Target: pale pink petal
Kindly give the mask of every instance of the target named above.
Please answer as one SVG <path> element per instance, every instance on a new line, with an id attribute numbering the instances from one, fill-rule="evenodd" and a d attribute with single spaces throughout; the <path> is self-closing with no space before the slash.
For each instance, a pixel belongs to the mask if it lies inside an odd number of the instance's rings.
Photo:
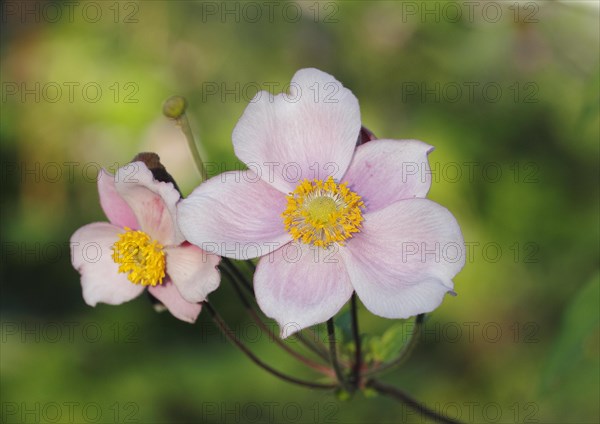
<path id="1" fill-rule="evenodd" d="M 156 286 L 149 286 L 148 288 L 149 292 L 161 302 L 169 311 L 174 317 L 180 320 L 191 323 L 195 322 L 201 310 L 201 304 L 188 302 L 182 297 L 177 288 L 172 282 L 168 281 Z"/>
<path id="2" fill-rule="evenodd" d="M 449 211 L 441 206 L 427 199 L 410 199 L 399 201 L 374 213 L 366 214 L 362 231 L 349 240 L 345 249 L 341 251 L 353 286 L 364 305 L 374 314 L 388 318 L 405 318 L 421 313 L 429 312 L 439 306 L 447 292 L 452 291 L 453 285 L 452 278 L 458 273 L 465 263 L 465 249 L 463 237 L 456 221 Z"/>
<path id="3" fill-rule="evenodd" d="M 431 174 L 427 156 L 434 148 L 418 140 L 390 140 L 380 139 L 371 141 L 358 147 L 348 170 L 343 180 L 349 182 L 349 188 L 360 196 L 365 203 L 366 211 L 371 212 L 384 208 L 398 200 L 425 197 L 431 185 Z"/>
<path id="4" fill-rule="evenodd" d="M 341 178 L 349 165 L 361 127 L 360 111 L 356 97 L 332 76 L 316 69 L 300 69 L 294 76 L 290 84 L 289 94 L 271 95 L 265 91 L 258 92 L 247 107 L 235 128 L 232 135 L 235 153 L 250 169 L 256 172 L 266 181 L 284 193 L 292 192 L 300 180 L 324 179 L 331 174 L 336 180 Z"/>
<path id="5" fill-rule="evenodd" d="M 98 303 L 105 303 L 113 305 L 117 305 L 135 298 L 144 290 L 143 286 L 134 284 L 129 281 L 126 274 L 118 272 L 118 266 L 112 259 L 112 246 L 118 239 L 118 234 L 124 230 L 109 223 L 92 223 L 78 229 L 72 236 L 70 241 L 71 251 L 71 258 L 73 266 L 81 275 L 81 282 L 84 300 L 89 306 L 94 306 Z"/>
<path id="6" fill-rule="evenodd" d="M 159 242 L 164 245 L 177 245 L 184 241 L 176 222 L 176 205 L 181 196 L 171 183 L 161 182 L 154 179 L 152 173 L 143 162 L 132 162 L 119 169 L 115 176 L 115 186 L 117 191 L 132 209 L 138 221 L 140 229 Z"/>
<path id="7" fill-rule="evenodd" d="M 285 196 L 258 178 L 256 174 L 246 171 L 223 173 L 203 183 L 189 196 L 178 204 L 178 220 L 181 230 L 188 241 L 198 246 L 207 252 L 237 259 L 245 259 L 257 257 L 267 254 L 289 242 L 292 238 L 285 230 L 281 215 L 287 206 Z"/>
<path id="8" fill-rule="evenodd" d="M 220 274 L 217 268 L 220 261 L 220 256 L 209 254 L 197 247 L 187 243 L 180 246 L 165 248 L 166 256 L 166 269 L 169 276 L 177 288 L 184 299 L 189 302 L 201 302 L 205 300 L 207 295 L 218 288 L 220 281 Z"/>
<path id="9" fill-rule="evenodd" d="M 293 242 L 260 259 L 254 277 L 254 288 L 258 305 L 267 316 L 276 320 L 281 328 L 281 337 L 285 338 L 302 329 L 326 321 L 337 313 L 350 297 L 353 290 L 343 261 L 339 254 L 337 245 L 333 245 L 328 249 L 318 248 L 311 245 Z"/>
<path id="10" fill-rule="evenodd" d="M 128 227 L 132 229 L 138 229 L 138 224 L 135 215 L 130 207 L 116 190 L 115 183 L 115 177 L 102 169 L 98 175 L 98 188 L 101 206 L 105 214 L 111 223 L 120 227 Z"/>

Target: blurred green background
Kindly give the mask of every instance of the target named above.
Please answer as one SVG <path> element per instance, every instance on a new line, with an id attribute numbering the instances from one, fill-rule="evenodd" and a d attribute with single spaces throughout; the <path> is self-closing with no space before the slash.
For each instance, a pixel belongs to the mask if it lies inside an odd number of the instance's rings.
<path id="1" fill-rule="evenodd" d="M 461 224 L 470 252 L 466 267 L 454 280 L 458 297 L 448 299 L 427 319 L 425 335 L 410 360 L 383 379 L 406 390 L 431 407 L 470 422 L 598 423 L 600 418 L 598 226 L 599 56 L 598 2 L 402 2 L 398 1 L 266 2 L 125 1 L 121 2 L 10 2 L 2 2 L 1 80 L 2 242 L 0 388 L 3 422 L 272 422 L 321 423 L 426 422 L 388 398 L 356 396 L 352 402 L 338 400 L 335 395 L 295 387 L 265 374 L 219 336 L 205 312 L 195 327 L 154 311 L 144 296 L 124 305 L 89 307 L 82 301 L 78 275 L 70 266 L 68 238 L 79 226 L 104 219 L 97 198 L 95 176 L 101 166 L 113 171 L 140 151 L 155 151 L 187 194 L 200 180 L 181 132 L 160 113 L 163 100 L 175 93 L 189 98 L 189 118 L 214 173 L 239 166 L 231 148 L 231 130 L 257 88 L 281 92 L 299 67 L 316 67 L 334 75 L 359 98 L 364 124 L 381 138 L 418 138 L 436 147 L 430 158 L 434 172 L 430 197 L 450 209 Z M 227 282 L 210 299 L 253 350 L 284 371 L 313 379 L 314 374 L 280 352 L 266 337 L 258 337 Z M 360 307 L 362 331 L 379 336 L 394 322 L 376 318 Z"/>

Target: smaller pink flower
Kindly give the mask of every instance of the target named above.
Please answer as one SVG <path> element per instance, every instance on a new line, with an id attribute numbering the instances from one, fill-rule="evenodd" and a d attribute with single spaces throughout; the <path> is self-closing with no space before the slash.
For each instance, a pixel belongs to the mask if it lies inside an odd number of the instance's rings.
<path id="1" fill-rule="evenodd" d="M 102 170 L 98 177 L 98 187 L 101 206 L 110 223 L 94 223 L 83 226 L 74 233 L 70 241 L 73 267 L 81 274 L 83 298 L 88 305 L 94 306 L 98 303 L 117 305 L 131 300 L 139 295 L 147 288 L 149 292 L 166 306 L 173 316 L 181 320 L 193 323 L 202 309 L 200 303 L 220 284 L 220 275 L 217 269 L 220 258 L 186 242 L 178 227 L 176 220 L 176 205 L 181 196 L 172 183 L 154 180 L 152 173 L 143 162 L 132 162 L 118 170 L 114 176 Z"/>

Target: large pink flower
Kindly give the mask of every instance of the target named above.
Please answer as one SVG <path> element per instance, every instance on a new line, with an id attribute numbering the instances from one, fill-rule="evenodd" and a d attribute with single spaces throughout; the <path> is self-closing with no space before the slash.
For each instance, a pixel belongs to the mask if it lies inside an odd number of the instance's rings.
<path id="1" fill-rule="evenodd" d="M 248 166 L 249 171 L 231 172 L 215 177 L 200 186 L 177 206 L 180 228 L 188 240 L 206 250 L 237 259 L 245 259 L 261 256 L 254 278 L 256 298 L 261 309 L 281 325 L 283 338 L 300 329 L 325 321 L 335 315 L 355 291 L 365 306 L 376 315 L 389 318 L 403 318 L 434 310 L 453 287 L 452 279 L 465 264 L 464 241 L 457 222 L 448 210 L 425 198 L 431 183 L 427 155 L 433 147 L 416 140 L 374 140 L 356 147 L 361 125 L 358 101 L 352 93 L 331 76 L 316 69 L 302 69 L 293 76 L 289 94 L 270 96 L 264 92 L 258 93 L 246 109 L 233 132 L 235 154 Z"/>
<path id="2" fill-rule="evenodd" d="M 177 319 L 194 323 L 201 309 L 199 302 L 205 301 L 207 295 L 218 287 L 221 276 L 216 268 L 221 258 L 186 242 L 177 225 L 176 216 L 176 205 L 180 198 L 180 194 L 171 183 L 156 181 L 144 162 L 132 162 L 118 170 L 114 176 L 102 170 L 98 178 L 98 186 L 101 205 L 110 223 L 91 223 L 77 230 L 71 238 L 72 265 L 80 272 L 84 301 L 91 306 L 101 303 L 117 305 L 135 298 L 147 288 L 151 294 L 163 303 Z"/>

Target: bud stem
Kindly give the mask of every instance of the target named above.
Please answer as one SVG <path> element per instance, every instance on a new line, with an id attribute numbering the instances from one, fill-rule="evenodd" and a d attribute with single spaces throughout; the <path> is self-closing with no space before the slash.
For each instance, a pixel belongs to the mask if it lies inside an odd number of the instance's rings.
<path id="1" fill-rule="evenodd" d="M 163 114 L 167 117 L 176 121 L 177 124 L 186 138 L 196 166 L 201 175 L 201 182 L 206 180 L 208 178 L 206 169 L 202 160 L 198 146 L 195 141 L 193 133 L 186 114 L 187 102 L 182 96 L 172 96 L 163 103 Z"/>
<path id="2" fill-rule="evenodd" d="M 194 138 L 189 122 L 185 113 L 176 121 L 180 127 L 186 138 L 196 166 L 200 174 L 201 178 L 201 182 L 208 179 L 207 172 L 203 162 L 197 145 Z"/>

